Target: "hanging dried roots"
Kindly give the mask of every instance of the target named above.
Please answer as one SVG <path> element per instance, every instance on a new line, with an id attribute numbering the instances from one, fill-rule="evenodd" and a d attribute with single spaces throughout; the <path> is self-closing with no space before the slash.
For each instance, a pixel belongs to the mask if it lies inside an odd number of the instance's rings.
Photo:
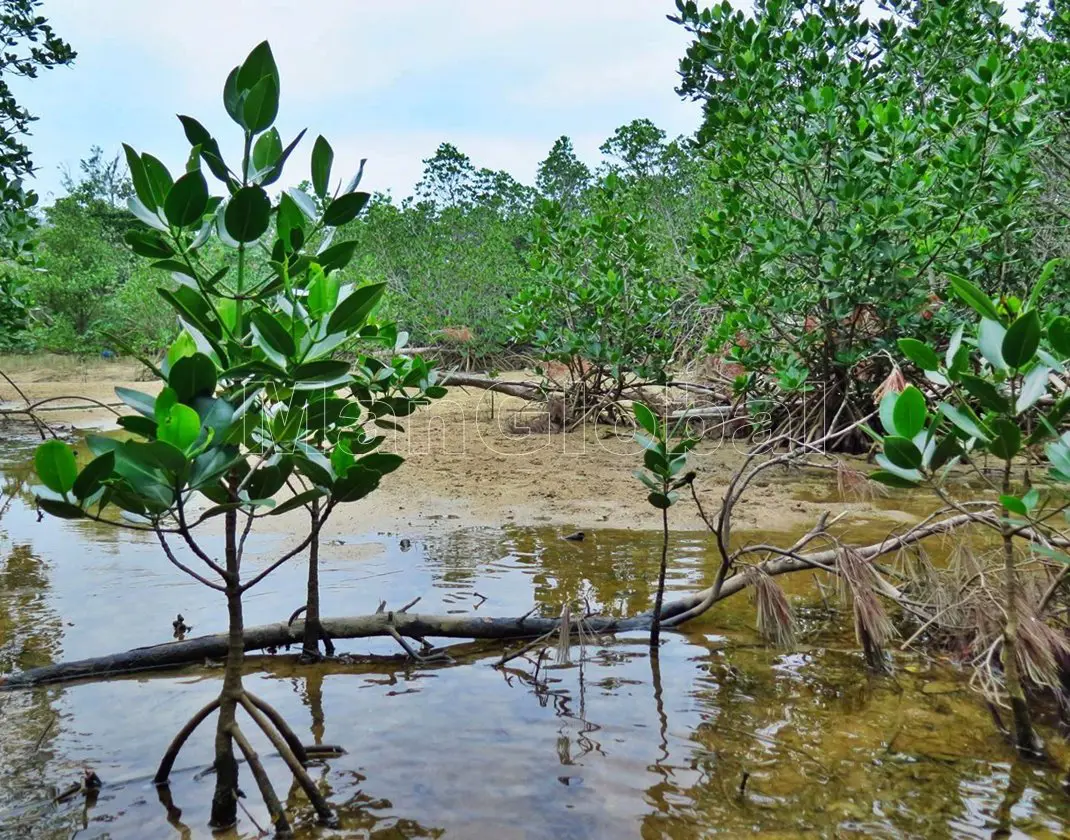
<path id="1" fill-rule="evenodd" d="M 779 647 L 790 648 L 794 646 L 796 641 L 796 622 L 794 613 L 784 592 L 776 582 L 758 567 L 752 567 L 746 571 L 748 583 L 753 589 L 757 615 L 757 630 L 769 642 Z"/>
<path id="2" fill-rule="evenodd" d="M 883 651 L 887 644 L 897 633 L 873 587 L 875 580 L 874 574 L 867 561 L 848 545 L 840 549 L 838 561 L 840 577 L 849 593 L 852 605 L 855 634 L 870 667 L 880 671 L 885 669 Z"/>

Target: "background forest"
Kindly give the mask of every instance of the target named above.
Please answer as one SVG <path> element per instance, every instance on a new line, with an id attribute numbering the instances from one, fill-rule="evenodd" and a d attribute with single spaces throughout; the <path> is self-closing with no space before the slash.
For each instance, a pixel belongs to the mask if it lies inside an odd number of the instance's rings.
<path id="1" fill-rule="evenodd" d="M 1070 215 L 1063 207 L 1070 167 L 1067 135 L 1068 18 L 1060 6 L 1028 5 L 1012 27 L 1002 6 L 971 0 L 885 3 L 875 23 L 849 3 L 763 0 L 747 15 L 726 4 L 706 9 L 681 1 L 674 21 L 694 36 L 680 67 L 679 95 L 701 101 L 704 119 L 693 136 L 671 138 L 646 118 L 621 126 L 601 146 L 602 159 L 593 168 L 578 158 L 567 135 L 559 138 L 539 165 L 534 186 L 483 167 L 446 141 L 427 159 L 414 195 L 403 200 L 379 193 L 343 233 L 358 244 L 344 280 L 390 284 L 383 317 L 397 321 L 415 347 L 440 348 L 445 366 L 487 369 L 561 364 L 576 383 L 592 368 L 618 392 L 626 383 L 663 383 L 688 364 L 753 413 L 822 428 L 852 423 L 874 408 L 880 385 L 891 375 L 921 380 L 922 370 L 898 369 L 898 338 L 946 343 L 965 310 L 947 294 L 950 280 L 958 276 L 1013 304 L 1050 260 L 1066 256 Z M 38 213 L 40 241 L 33 264 L 9 267 L 5 284 L 19 293 L 0 296 L 0 348 L 7 352 L 158 353 L 174 336 L 177 323 L 153 291 L 148 259 L 132 255 L 123 240 L 134 223 L 126 209 L 133 192 L 122 152 L 94 148 L 64 180 L 66 194 Z M 1067 269 L 1052 262 L 1045 296 L 1057 313 L 1066 309 Z M 820 419 L 804 407 L 822 405 Z"/>

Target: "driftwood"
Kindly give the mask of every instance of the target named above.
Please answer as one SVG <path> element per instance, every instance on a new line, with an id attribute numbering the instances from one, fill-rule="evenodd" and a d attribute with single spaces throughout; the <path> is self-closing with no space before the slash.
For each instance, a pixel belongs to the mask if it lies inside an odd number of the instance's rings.
<path id="1" fill-rule="evenodd" d="M 497 392 L 531 401 L 542 400 L 546 398 L 546 390 L 537 384 L 529 382 L 512 382 L 495 379 L 485 376 L 455 372 L 445 376 L 439 384 L 445 387 L 473 387 Z"/>
<path id="2" fill-rule="evenodd" d="M 401 636 L 421 640 L 428 637 L 501 641 L 535 638 L 552 632 L 559 627 L 560 619 L 529 616 L 513 617 L 490 617 L 411 614 L 398 610 L 353 617 L 323 618 L 320 623 L 331 638 L 342 639 Z M 0 688 L 11 689 L 41 684 L 180 666 L 222 659 L 227 655 L 227 634 L 217 634 L 134 649 L 118 654 L 46 666 L 0 677 Z M 932 536 L 949 532 L 972 521 L 969 515 L 957 515 L 916 527 L 899 536 L 854 550 L 861 559 L 871 560 Z M 746 589 L 750 576 L 738 572 L 725 580 L 716 598 L 711 599 L 712 589 L 698 591 L 663 605 L 662 623 L 690 611 L 698 616 L 703 608 Z M 763 573 L 772 576 L 816 568 L 835 573 L 841 547 L 814 552 L 771 557 L 760 564 Z M 305 622 L 297 621 L 290 624 L 284 622 L 247 628 L 244 637 L 246 651 L 302 644 Z M 649 612 L 624 619 L 594 615 L 583 618 L 586 629 L 596 634 L 649 630 L 654 616 Z M 888 598 L 899 601 L 900 593 L 892 584 L 882 581 L 878 591 Z"/>

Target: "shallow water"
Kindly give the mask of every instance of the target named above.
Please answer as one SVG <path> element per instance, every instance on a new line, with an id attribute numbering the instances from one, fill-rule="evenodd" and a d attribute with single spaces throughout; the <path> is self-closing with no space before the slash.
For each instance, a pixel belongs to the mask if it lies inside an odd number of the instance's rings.
<path id="1" fill-rule="evenodd" d="M 828 616 L 806 574 L 786 585 L 804 627 L 795 651 L 767 648 L 754 630 L 753 606 L 740 595 L 682 634 L 669 634 L 656 660 L 638 636 L 589 643 L 580 664 L 549 666 L 546 688 L 532 686 L 532 665 L 517 659 L 505 674 L 492 668 L 501 651 L 469 645 L 459 665 L 431 667 L 395 663 L 304 667 L 283 656 L 257 658 L 246 685 L 277 707 L 306 741 L 343 745 L 348 752 L 313 771 L 343 819 L 341 831 L 318 830 L 308 807 L 265 740 L 256 744 L 303 837 L 456 838 L 693 838 L 713 836 L 1066 837 L 1070 806 L 1058 771 L 1016 762 L 962 676 L 947 665 L 900 655 L 894 678 L 867 676 L 845 616 Z M 211 760 L 211 726 L 199 731 L 184 749 L 172 778 L 170 813 L 149 781 L 173 732 L 219 690 L 219 668 L 207 668 L 0 694 L 0 837 L 205 838 L 213 779 L 199 774 Z M 90 524 L 37 519 L 24 496 L 10 497 L 24 473 L 26 448 L 8 447 L 0 524 L 0 672 L 167 640 L 177 611 L 200 633 L 223 630 L 219 595 L 183 578 L 144 536 Z M 577 545 L 546 529 L 467 530 L 401 547 L 400 535 L 367 534 L 355 514 L 346 535 L 322 551 L 324 614 L 372 613 L 382 598 L 395 608 L 420 595 L 419 611 L 517 615 L 537 606 L 545 615 L 556 615 L 563 601 L 620 615 L 649 608 L 656 573 L 657 533 L 597 531 Z M 269 578 L 246 598 L 247 625 L 283 619 L 303 600 L 304 567 L 296 562 Z M 684 533 L 674 538 L 669 586 L 675 592 L 702 585 L 709 564 L 707 535 Z M 52 804 L 53 794 L 77 780 L 83 767 L 92 767 L 106 783 L 96 799 Z M 248 815 L 236 836 L 251 837 L 270 821 L 246 773 Z M 342 651 L 393 653 L 392 642 L 340 642 Z M 267 555 L 285 540 L 266 534 L 251 547 Z"/>

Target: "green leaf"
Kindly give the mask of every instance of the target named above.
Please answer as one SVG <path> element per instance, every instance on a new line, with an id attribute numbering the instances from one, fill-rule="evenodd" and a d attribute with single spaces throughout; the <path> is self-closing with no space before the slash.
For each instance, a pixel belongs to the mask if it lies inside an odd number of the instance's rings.
<path id="1" fill-rule="evenodd" d="M 883 442 L 884 452 L 893 465 L 905 470 L 913 470 L 920 469 L 923 464 L 922 453 L 912 441 L 904 437 L 896 436 L 887 436 Z"/>
<path id="2" fill-rule="evenodd" d="M 659 445 L 657 448 L 647 449 L 644 453 L 644 465 L 651 473 L 662 478 L 669 478 L 669 471 L 666 456 Z"/>
<path id="3" fill-rule="evenodd" d="M 172 407 L 179 402 L 178 393 L 171 387 L 164 387 L 156 398 L 154 406 L 154 417 L 157 424 L 164 421 L 168 416 Z"/>
<path id="4" fill-rule="evenodd" d="M 84 517 L 84 511 L 78 506 L 68 502 L 40 497 L 36 497 L 36 502 L 39 507 L 49 515 L 64 519 L 79 519 Z"/>
<path id="5" fill-rule="evenodd" d="M 373 453 L 362 457 L 356 461 L 357 465 L 363 468 L 370 469 L 382 475 L 386 475 L 398 469 L 404 462 L 404 457 L 391 453 Z"/>
<path id="6" fill-rule="evenodd" d="M 102 485 L 102 481 L 111 476 L 115 465 L 115 457 L 114 452 L 107 452 L 90 461 L 79 474 L 72 488 L 75 496 L 79 499 L 83 500 L 94 494 Z"/>
<path id="7" fill-rule="evenodd" d="M 1036 508 L 1040 498 L 1039 490 L 1035 487 L 1031 487 L 1021 498 L 1024 506 L 1026 507 L 1027 511 L 1031 511 Z"/>
<path id="8" fill-rule="evenodd" d="M 1020 369 L 1026 366 L 1033 358 L 1039 346 L 1042 331 L 1039 316 L 1036 310 L 1030 310 L 1016 319 L 1007 331 L 1002 346 L 1002 355 L 1007 364 L 1016 369 Z"/>
<path id="9" fill-rule="evenodd" d="M 266 76 L 256 83 L 246 96 L 242 106 L 242 123 L 247 130 L 255 134 L 267 130 L 274 122 L 278 114 L 279 100 L 279 89 L 277 81 L 270 76 Z"/>
<path id="10" fill-rule="evenodd" d="M 150 213 L 154 212 L 158 207 L 152 192 L 142 159 L 132 147 L 124 143 L 123 147 L 131 180 L 137 197 Z"/>
<path id="11" fill-rule="evenodd" d="M 315 203 L 311 197 L 303 191 L 295 187 L 288 190 L 287 194 L 294 202 L 306 217 L 313 220 L 317 218 L 319 214 Z"/>
<path id="12" fill-rule="evenodd" d="M 877 470 L 870 474 L 869 478 L 880 483 L 894 488 L 911 489 L 916 488 L 918 483 L 895 473 L 885 470 Z"/>
<path id="13" fill-rule="evenodd" d="M 333 499 L 338 502 L 354 502 L 366 497 L 378 487 L 380 479 L 380 474 L 374 470 L 368 469 L 355 464 L 347 470 L 345 475 L 335 481 L 331 494 Z"/>
<path id="14" fill-rule="evenodd" d="M 1015 413 L 1020 414 L 1033 406 L 1043 395 L 1047 393 L 1051 369 L 1043 365 L 1033 367 L 1023 379 L 1020 392 L 1015 407 Z"/>
<path id="15" fill-rule="evenodd" d="M 881 422 L 886 434 L 893 435 L 897 435 L 898 431 L 895 424 L 895 407 L 898 401 L 899 393 L 890 391 L 883 396 L 879 405 L 879 415 Z"/>
<path id="16" fill-rule="evenodd" d="M 116 419 L 116 423 L 122 428 L 136 435 L 149 439 L 155 439 L 157 426 L 156 421 L 140 415 L 126 415 Z"/>
<path id="17" fill-rule="evenodd" d="M 165 204 L 165 214 L 168 220 L 173 226 L 181 228 L 190 227 L 199 223 L 207 208 L 209 195 L 206 182 L 202 173 L 198 170 L 186 174 L 179 178 L 168 194 Z"/>
<path id="18" fill-rule="evenodd" d="M 1058 316 L 1052 320 L 1048 328 L 1048 341 L 1054 351 L 1064 360 L 1070 357 L 1070 317 L 1064 316 Z"/>
<path id="19" fill-rule="evenodd" d="M 326 274 L 314 263 L 310 270 L 312 277 L 308 290 L 307 304 L 312 315 L 317 318 L 333 311 L 338 301 L 340 282 L 337 277 Z"/>
<path id="20" fill-rule="evenodd" d="M 277 162 L 283 151 L 280 136 L 276 129 L 271 129 L 260 136 L 252 148 L 252 164 L 257 173 L 265 172 Z"/>
<path id="21" fill-rule="evenodd" d="M 175 252 L 159 233 L 150 230 L 138 229 L 130 229 L 124 236 L 124 240 L 134 253 L 140 256 L 152 259 L 164 259 L 174 256 Z"/>
<path id="22" fill-rule="evenodd" d="M 285 164 L 288 159 L 305 134 L 306 130 L 302 129 L 294 139 L 284 148 L 276 161 L 270 171 L 262 175 L 261 185 L 266 186 L 275 183 L 281 176 Z"/>
<path id="23" fill-rule="evenodd" d="M 330 174 L 333 162 L 334 154 L 329 142 L 321 135 L 316 138 L 311 159 L 311 171 L 313 187 L 317 196 L 322 199 L 326 198 L 329 188 Z"/>
<path id="24" fill-rule="evenodd" d="M 254 472 L 247 482 L 246 489 L 250 498 L 257 499 L 270 499 L 283 488 L 293 469 L 292 461 L 287 458 L 282 460 L 277 464 L 262 466 Z"/>
<path id="25" fill-rule="evenodd" d="M 633 406 L 633 413 L 640 426 L 650 435 L 654 438 L 658 437 L 659 424 L 657 418 L 648 406 L 640 402 L 636 402 Z"/>
<path id="26" fill-rule="evenodd" d="M 897 435 L 906 438 L 912 438 L 924 429 L 928 415 L 924 395 L 913 385 L 906 387 L 898 396 L 893 409 L 893 420 Z"/>
<path id="27" fill-rule="evenodd" d="M 269 42 L 265 40 L 256 45 L 237 70 L 235 81 L 239 91 L 249 91 L 261 80 L 266 77 L 272 78 L 278 87 L 279 81 L 279 72 Z"/>
<path id="28" fill-rule="evenodd" d="M 263 350 L 265 343 L 272 350 L 287 360 L 296 354 L 296 348 L 293 338 L 272 314 L 265 310 L 257 310 L 252 313 L 252 328 L 258 344 Z"/>
<path id="29" fill-rule="evenodd" d="M 283 502 L 270 511 L 268 515 L 273 516 L 279 515 L 301 507 L 326 495 L 321 489 L 314 488 L 303 492 Z"/>
<path id="30" fill-rule="evenodd" d="M 334 382 L 347 377 L 350 370 L 350 363 L 343 360 L 320 360 L 297 365 L 291 372 L 291 376 L 295 381 L 324 383 L 329 382 Z"/>
<path id="31" fill-rule="evenodd" d="M 322 251 L 316 258 L 325 273 L 329 274 L 334 271 L 344 269 L 353 258 L 359 243 L 355 240 L 351 240 L 334 245 Z"/>
<path id="32" fill-rule="evenodd" d="M 216 366 L 210 357 L 201 352 L 180 359 L 173 365 L 168 376 L 168 384 L 175 391 L 180 402 L 191 403 L 194 398 L 200 396 L 210 396 L 214 393 L 217 382 Z"/>
<path id="33" fill-rule="evenodd" d="M 55 439 L 46 442 L 37 447 L 34 458 L 35 472 L 46 487 L 56 493 L 65 494 L 72 489 L 78 476 L 78 468 L 73 450 L 65 443 Z"/>
<path id="34" fill-rule="evenodd" d="M 1010 495 L 1000 495 L 1000 502 L 1005 509 L 1010 512 L 1022 516 L 1028 516 L 1029 511 L 1023 502 L 1017 497 Z"/>
<path id="35" fill-rule="evenodd" d="M 199 291 L 188 286 L 179 286 L 173 291 L 157 286 L 157 293 L 169 303 L 179 316 L 191 326 L 207 337 L 218 339 L 222 336 L 222 328 L 215 317 L 207 301 Z"/>
<path id="36" fill-rule="evenodd" d="M 352 332 L 362 326 L 386 290 L 386 283 L 377 283 L 364 286 L 354 290 L 338 304 L 328 321 L 327 329 L 328 333 Z"/>
<path id="37" fill-rule="evenodd" d="M 662 489 L 661 483 L 644 471 L 640 470 L 633 471 L 633 475 L 650 490 L 654 492 L 660 493 Z"/>
<path id="38" fill-rule="evenodd" d="M 1004 327 L 997 321 L 985 319 L 980 322 L 978 333 L 978 345 L 982 355 L 996 371 L 1006 371 L 1008 366 L 1002 355 L 1002 349 L 1006 334 Z"/>
<path id="39" fill-rule="evenodd" d="M 897 343 L 900 351 L 923 371 L 935 371 L 940 367 L 939 357 L 931 348 L 919 340 L 911 338 L 900 338 Z"/>
<path id="40" fill-rule="evenodd" d="M 676 500 L 676 494 L 672 493 L 664 494 L 660 492 L 651 492 L 648 496 L 648 502 L 654 507 L 658 509 L 669 509 Z"/>
<path id="41" fill-rule="evenodd" d="M 998 412 L 1005 412 L 1009 410 L 1009 402 L 994 384 L 985 379 L 968 374 L 961 374 L 960 380 L 964 388 L 987 409 Z"/>
<path id="42" fill-rule="evenodd" d="M 945 366 L 950 369 L 954 366 L 955 358 L 962 343 L 962 339 L 965 327 L 965 323 L 960 323 L 954 332 L 950 340 L 945 356 Z"/>
<path id="43" fill-rule="evenodd" d="M 224 214 L 224 223 L 226 231 L 236 242 L 243 243 L 257 241 L 270 226 L 271 204 L 266 192 L 259 186 L 242 187 L 230 200 Z"/>
<path id="44" fill-rule="evenodd" d="M 179 115 L 179 119 L 183 126 L 184 132 L 192 147 L 200 147 L 201 155 L 209 169 L 214 176 L 225 183 L 230 184 L 232 179 L 222 158 L 217 141 L 213 138 L 200 122 L 191 117 Z"/>
<path id="45" fill-rule="evenodd" d="M 201 430 L 200 418 L 195 410 L 179 402 L 172 407 L 164 421 L 158 424 L 157 440 L 167 443 L 184 452 L 196 442 L 200 436 Z"/>
<path id="46" fill-rule="evenodd" d="M 992 422 L 992 426 L 995 436 L 988 446 L 990 452 L 998 458 L 1008 461 L 1014 458 L 1020 450 L 1021 444 L 1021 433 L 1016 424 L 1005 418 L 999 417 Z"/>
<path id="47" fill-rule="evenodd" d="M 155 407 L 156 399 L 148 394 L 123 387 L 116 387 L 114 390 L 117 396 L 127 405 L 146 417 L 151 419 L 155 419 Z"/>
<path id="48" fill-rule="evenodd" d="M 357 216 L 367 203 L 371 195 L 363 191 L 345 194 L 332 201 L 328 206 L 323 217 L 323 222 L 326 226 L 337 227 L 352 221 Z"/>
<path id="49" fill-rule="evenodd" d="M 954 459 L 960 457 L 964 454 L 959 440 L 953 435 L 949 434 L 938 443 L 929 459 L 928 468 L 935 471 L 939 469 Z"/>
<path id="50" fill-rule="evenodd" d="M 956 276 L 950 276 L 950 285 L 954 293 L 962 300 L 984 318 L 999 322 L 999 313 L 992 301 L 984 292 L 964 278 Z"/>
<path id="51" fill-rule="evenodd" d="M 154 201 L 153 208 L 164 208 L 167 197 L 173 185 L 173 180 L 165 165 L 152 155 L 146 153 L 141 156 L 145 172 Z"/>
<path id="52" fill-rule="evenodd" d="M 981 425 L 977 423 L 964 411 L 947 403 L 941 403 L 938 410 L 955 425 L 969 436 L 987 444 L 991 439 L 991 433 Z"/>

